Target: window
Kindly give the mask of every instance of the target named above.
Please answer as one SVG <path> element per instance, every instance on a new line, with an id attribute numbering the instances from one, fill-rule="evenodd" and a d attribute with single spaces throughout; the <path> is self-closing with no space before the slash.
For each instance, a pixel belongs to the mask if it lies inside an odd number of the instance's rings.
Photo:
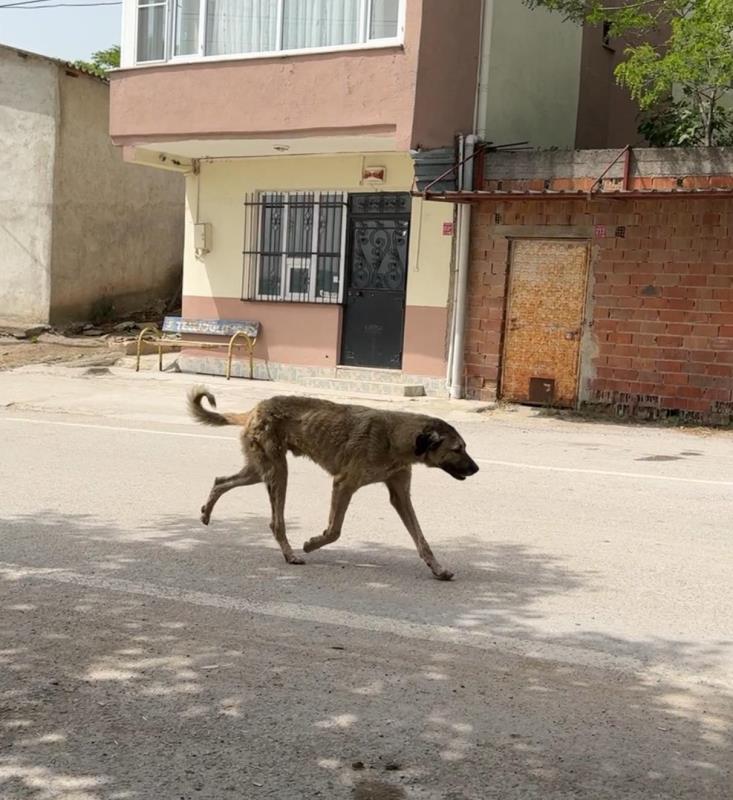
<path id="1" fill-rule="evenodd" d="M 245 235 L 243 299 L 284 300 L 296 302 L 336 303 L 341 302 L 344 264 L 346 225 L 346 196 L 340 192 L 298 192 L 294 193 L 269 192 L 248 197 L 245 202 Z"/>
<path id="2" fill-rule="evenodd" d="M 297 52 L 310 49 L 396 43 L 400 35 L 400 18 L 405 0 L 137 0 L 137 63 L 166 60 L 170 58 L 192 58 Z"/>
<path id="3" fill-rule="evenodd" d="M 138 0 L 137 58 L 138 62 L 156 61 L 165 59 L 166 30 L 167 26 L 167 0 Z"/>
<path id="4" fill-rule="evenodd" d="M 200 5 L 201 0 L 175 0 L 175 10 L 174 55 L 179 56 L 196 54 L 199 50 Z"/>

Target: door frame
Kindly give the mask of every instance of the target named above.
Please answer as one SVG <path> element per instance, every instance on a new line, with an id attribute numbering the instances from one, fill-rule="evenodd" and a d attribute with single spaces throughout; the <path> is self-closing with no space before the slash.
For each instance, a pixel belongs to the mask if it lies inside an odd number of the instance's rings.
<path id="1" fill-rule="evenodd" d="M 339 336 L 338 345 L 338 360 L 337 367 L 352 369 L 381 369 L 395 371 L 401 371 L 404 357 L 404 339 L 406 316 L 407 283 L 409 276 L 409 258 L 412 229 L 412 198 L 408 190 L 381 191 L 366 190 L 362 191 L 345 191 L 346 198 L 345 241 L 342 296 L 340 304 Z M 400 335 L 400 367 L 364 367 L 345 364 L 343 360 L 345 327 L 347 304 L 347 299 L 353 264 L 352 258 L 353 252 L 353 238 L 351 234 L 351 225 L 353 216 L 362 217 L 369 216 L 365 214 L 354 215 L 351 210 L 351 203 L 352 197 L 369 194 L 392 195 L 404 195 L 410 197 L 410 212 L 391 216 L 386 214 L 382 215 L 385 219 L 395 218 L 406 218 L 408 224 L 405 269 L 405 282 L 402 300 L 402 319 Z M 374 215 L 378 220 L 380 215 Z"/>
<path id="2" fill-rule="evenodd" d="M 568 231 L 566 235 L 558 234 L 557 229 L 554 225 L 554 229 L 543 232 L 536 229 L 525 233 L 516 230 L 504 237 L 508 242 L 504 298 L 499 349 L 499 367 L 497 381 L 497 398 L 502 399 L 504 376 L 507 360 L 506 356 L 508 316 L 513 276 L 512 264 L 513 244 L 517 241 L 528 241 L 572 242 L 583 243 L 586 249 L 579 336 L 575 367 L 576 371 L 573 410 L 577 410 L 581 402 L 580 384 L 583 364 L 583 346 L 590 327 L 588 320 L 591 259 L 592 240 L 590 235 Z M 526 402 L 522 404 L 536 406 L 539 404 Z"/>

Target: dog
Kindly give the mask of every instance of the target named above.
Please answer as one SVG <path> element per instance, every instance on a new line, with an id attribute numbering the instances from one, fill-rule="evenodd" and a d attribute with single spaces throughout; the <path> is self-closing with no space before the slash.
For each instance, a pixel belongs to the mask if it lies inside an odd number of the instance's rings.
<path id="1" fill-rule="evenodd" d="M 242 428 L 241 440 L 245 461 L 244 468 L 234 475 L 216 478 L 207 500 L 201 509 L 201 522 L 208 526 L 215 504 L 222 495 L 236 487 L 265 483 L 270 499 L 272 515 L 270 527 L 288 564 L 303 564 L 305 560 L 294 554 L 286 536 L 284 512 L 288 472 L 286 453 L 309 458 L 333 476 L 331 505 L 327 528 L 322 535 L 311 538 L 302 546 L 306 554 L 339 540 L 346 511 L 354 492 L 366 485 L 381 482 L 387 485 L 390 501 L 413 539 L 419 555 L 438 580 L 452 580 L 453 574 L 441 566 L 424 537 L 411 502 L 410 492 L 412 465 L 419 464 L 441 469 L 460 482 L 480 469 L 467 452 L 465 442 L 452 426 L 440 419 L 411 413 L 386 411 L 298 396 L 278 396 L 259 402 L 250 412 L 222 414 L 201 405 L 204 397 L 215 410 L 215 397 L 203 386 L 195 386 L 188 395 L 189 412 L 199 423 L 212 426 L 236 425 Z"/>

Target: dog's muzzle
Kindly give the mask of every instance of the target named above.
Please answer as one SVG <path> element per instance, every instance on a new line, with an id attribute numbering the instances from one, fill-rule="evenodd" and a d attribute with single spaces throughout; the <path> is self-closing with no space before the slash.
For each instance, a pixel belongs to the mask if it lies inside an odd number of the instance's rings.
<path id="1" fill-rule="evenodd" d="M 455 465 L 445 465 L 441 468 L 457 480 L 463 480 L 475 474 L 479 471 L 479 467 L 472 459 L 468 459 L 468 463 L 459 466 Z"/>

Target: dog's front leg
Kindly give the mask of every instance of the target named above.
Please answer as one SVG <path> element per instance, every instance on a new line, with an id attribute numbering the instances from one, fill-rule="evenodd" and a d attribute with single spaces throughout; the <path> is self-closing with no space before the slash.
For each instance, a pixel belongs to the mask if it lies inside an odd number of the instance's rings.
<path id="1" fill-rule="evenodd" d="M 322 535 L 310 538 L 303 546 L 304 552 L 311 552 L 336 541 L 340 537 L 344 518 L 355 489 L 339 478 L 335 478 L 333 483 L 330 514 L 327 528 Z"/>
<path id="2" fill-rule="evenodd" d="M 453 573 L 443 568 L 437 560 L 423 535 L 410 498 L 411 471 L 407 470 L 396 474 L 386 482 L 390 497 L 390 501 L 413 539 L 419 554 L 431 570 L 436 579 L 447 581 L 453 579 Z"/>
<path id="3" fill-rule="evenodd" d="M 216 503 L 221 496 L 232 489 L 241 486 L 245 486 L 259 483 L 262 479 L 257 470 L 252 465 L 247 465 L 238 473 L 232 476 L 216 478 L 206 503 L 201 508 L 201 521 L 204 525 L 208 525 L 211 517 L 211 514 Z"/>

